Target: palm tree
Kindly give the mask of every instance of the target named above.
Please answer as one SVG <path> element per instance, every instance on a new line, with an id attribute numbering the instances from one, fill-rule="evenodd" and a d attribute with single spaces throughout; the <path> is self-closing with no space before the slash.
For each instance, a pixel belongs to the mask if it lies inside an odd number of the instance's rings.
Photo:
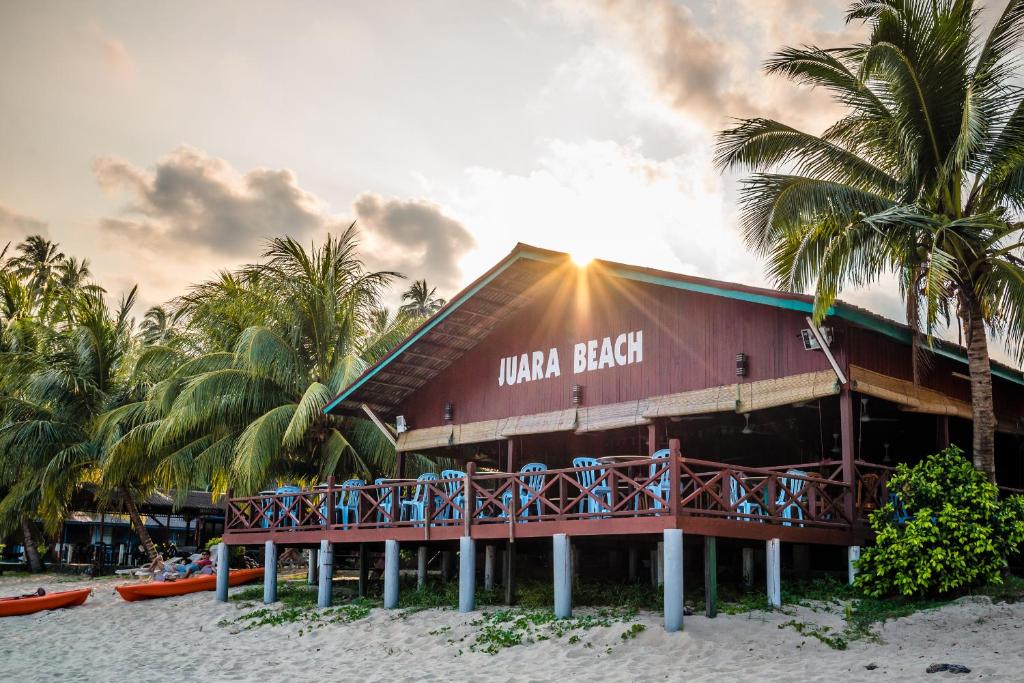
<path id="1" fill-rule="evenodd" d="M 778 286 L 798 290 L 815 287 L 815 317 L 820 321 L 842 288 L 867 284 L 890 272 L 898 276 L 912 327 L 922 323 L 929 337 L 948 312 L 956 316 L 966 341 L 971 381 L 974 465 L 994 480 L 994 417 L 987 333 L 999 334 L 1019 359 L 1024 351 L 1024 289 L 1020 213 L 1024 205 L 1024 98 L 1015 81 L 1019 45 L 1024 32 L 1024 2 L 1011 0 L 985 39 L 977 38 L 977 12 L 973 2 L 957 0 L 859 0 L 848 10 L 848 21 L 866 21 L 872 30 L 868 43 L 842 48 L 785 48 L 768 60 L 765 71 L 825 89 L 847 110 L 844 116 L 817 137 L 770 119 L 745 119 L 719 135 L 717 162 L 721 168 L 742 167 L 755 173 L 741 187 L 741 227 L 748 246 L 768 260 L 768 273 Z"/>
<path id="2" fill-rule="evenodd" d="M 158 452 L 189 450 L 187 459 L 203 463 L 203 470 L 218 479 L 217 488 L 223 488 L 227 477 L 238 493 L 254 493 L 277 479 L 309 480 L 340 472 L 382 472 L 394 451 L 367 420 L 323 414 L 324 407 L 362 371 L 379 347 L 392 345 L 408 331 L 397 323 L 371 336 L 367 331 L 384 289 L 397 274 L 385 272 L 367 272 L 358 254 L 354 226 L 338 237 L 329 236 L 322 245 L 307 250 L 290 238 L 272 239 L 264 252 L 265 262 L 196 288 L 181 305 L 191 324 L 205 325 L 208 310 L 229 311 L 235 321 L 262 319 L 235 334 L 221 324 L 212 330 L 218 340 L 231 341 L 230 351 L 214 350 L 191 360 L 190 377 L 182 377 L 165 415 L 153 429 L 149 447 Z"/>
<path id="3" fill-rule="evenodd" d="M 415 317 L 423 318 L 431 316 L 443 307 L 446 303 L 444 299 L 435 296 L 436 288 L 430 288 L 425 279 L 414 281 L 410 287 L 402 294 L 402 301 L 406 302 L 399 309 L 401 313 Z"/>
<path id="4" fill-rule="evenodd" d="M 148 345 L 153 345 L 173 343 L 179 336 L 181 331 L 177 328 L 183 316 L 182 310 L 170 310 L 164 306 L 158 305 L 147 309 L 140 327 L 142 342 Z"/>

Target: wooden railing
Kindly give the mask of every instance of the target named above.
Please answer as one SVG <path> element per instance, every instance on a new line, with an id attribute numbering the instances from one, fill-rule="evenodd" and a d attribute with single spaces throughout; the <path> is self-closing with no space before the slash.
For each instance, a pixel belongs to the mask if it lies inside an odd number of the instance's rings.
<path id="1" fill-rule="evenodd" d="M 427 537 L 431 528 L 505 524 L 514 535 L 516 524 L 657 517 L 666 515 L 708 517 L 765 524 L 838 529 L 849 528 L 853 521 L 847 511 L 846 497 L 857 494 L 838 476 L 834 461 L 778 468 L 760 468 L 681 457 L 675 440 L 668 456 L 656 459 L 638 457 L 634 460 L 526 473 L 477 472 L 471 462 L 462 478 L 420 481 L 398 480 L 375 485 L 340 487 L 332 480 L 310 491 L 269 493 L 229 499 L 225 526 L 229 533 L 281 531 L 423 528 Z M 857 462 L 857 477 L 879 476 L 880 485 L 869 493 L 872 506 L 884 502 L 886 473 L 875 475 L 880 466 Z"/>

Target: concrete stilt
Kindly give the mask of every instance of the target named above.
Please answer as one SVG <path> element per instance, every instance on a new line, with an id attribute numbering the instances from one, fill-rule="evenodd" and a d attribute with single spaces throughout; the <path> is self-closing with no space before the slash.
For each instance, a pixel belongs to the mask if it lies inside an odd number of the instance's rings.
<path id="1" fill-rule="evenodd" d="M 317 585 L 317 550 L 313 549 L 306 550 L 307 562 L 307 585 Z"/>
<path id="2" fill-rule="evenodd" d="M 632 583 L 636 582 L 638 574 L 638 549 L 634 546 L 630 546 L 628 553 L 628 580 Z"/>
<path id="3" fill-rule="evenodd" d="M 861 553 L 861 546 L 848 546 L 848 584 L 853 585 L 858 570 L 856 564 L 859 561 Z"/>
<path id="4" fill-rule="evenodd" d="M 793 547 L 793 567 L 796 574 L 799 578 L 807 578 L 810 573 L 810 547 L 805 544 L 795 544 Z"/>
<path id="5" fill-rule="evenodd" d="M 683 630 L 684 602 L 683 546 L 683 534 L 681 529 L 665 529 L 663 533 L 663 542 L 658 545 L 662 547 L 660 554 L 664 559 L 664 622 L 665 630 L 671 632 Z"/>
<path id="6" fill-rule="evenodd" d="M 228 602 L 229 572 L 229 547 L 222 541 L 217 547 L 217 557 L 216 596 L 216 600 L 220 602 Z"/>
<path id="7" fill-rule="evenodd" d="M 264 604 L 271 604 L 277 601 L 277 550 L 274 542 L 268 539 L 265 544 L 264 579 Z"/>
<path id="8" fill-rule="evenodd" d="M 714 619 L 717 615 L 717 541 L 716 537 L 710 536 L 706 536 L 704 540 L 704 562 L 705 584 L 705 594 L 706 616 Z"/>
<path id="9" fill-rule="evenodd" d="M 428 546 L 419 546 L 417 553 L 417 587 L 421 589 L 425 587 L 427 582 Z"/>
<path id="10" fill-rule="evenodd" d="M 766 564 L 767 586 L 767 595 L 770 606 L 777 608 L 781 607 L 782 603 L 781 596 L 781 574 L 780 549 L 781 543 L 779 539 L 771 539 L 766 542 Z"/>
<path id="11" fill-rule="evenodd" d="M 665 581 L 664 552 L 664 542 L 658 542 L 656 552 L 657 561 L 656 566 L 656 585 L 660 586 L 664 585 Z"/>
<path id="12" fill-rule="evenodd" d="M 650 580 L 653 587 L 657 588 L 660 584 L 658 574 L 658 552 L 656 548 L 652 548 L 650 552 Z"/>
<path id="13" fill-rule="evenodd" d="M 369 551 L 365 543 L 360 543 L 358 551 L 358 572 L 357 595 L 360 597 L 366 597 L 368 588 L 369 570 Z"/>
<path id="14" fill-rule="evenodd" d="M 496 546 L 490 544 L 485 547 L 484 578 L 484 588 L 489 591 L 494 589 L 494 583 L 496 552 Z"/>
<path id="15" fill-rule="evenodd" d="M 323 608 L 330 607 L 332 596 L 333 562 L 333 546 L 328 540 L 322 540 L 318 554 L 318 577 L 319 581 L 318 590 L 318 607 Z"/>
<path id="16" fill-rule="evenodd" d="M 468 536 L 462 536 L 460 540 L 459 592 L 459 611 L 463 613 L 470 612 L 475 609 L 476 567 L 475 540 Z"/>
<path id="17" fill-rule="evenodd" d="M 384 588 L 384 608 L 389 609 L 397 608 L 399 597 L 399 543 L 395 540 L 385 540 L 385 549 Z"/>
<path id="18" fill-rule="evenodd" d="M 516 598 L 516 579 L 515 575 L 516 565 L 516 546 L 514 542 L 510 541 L 504 554 L 505 556 L 504 572 L 505 582 L 505 604 L 509 606 L 514 605 Z"/>
<path id="19" fill-rule="evenodd" d="M 451 551 L 442 551 L 441 556 L 441 578 L 443 583 L 447 583 L 451 580 L 453 560 Z"/>
<path id="20" fill-rule="evenodd" d="M 553 538 L 554 610 L 556 618 L 569 618 L 572 614 L 572 576 L 571 557 L 572 553 L 570 540 L 566 534 L 555 534 Z"/>
<path id="21" fill-rule="evenodd" d="M 753 589 L 754 583 L 754 548 L 745 546 L 742 550 L 742 578 L 744 586 L 747 590 Z"/>

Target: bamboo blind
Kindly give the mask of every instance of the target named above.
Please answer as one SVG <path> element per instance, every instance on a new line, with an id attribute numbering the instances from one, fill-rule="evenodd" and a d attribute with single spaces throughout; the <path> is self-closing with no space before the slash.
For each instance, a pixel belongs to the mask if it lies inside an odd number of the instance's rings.
<path id="1" fill-rule="evenodd" d="M 962 417 L 966 419 L 972 419 L 971 405 L 967 402 L 951 398 L 936 390 L 914 385 L 913 382 L 890 377 L 855 365 L 850 365 L 851 389 L 866 395 L 895 403 L 908 411 Z"/>
<path id="2" fill-rule="evenodd" d="M 739 400 L 736 408 L 737 412 L 746 412 L 814 400 L 839 393 L 839 385 L 835 373 L 831 370 L 807 373 L 774 379 L 755 381 L 739 385 Z"/>
<path id="3" fill-rule="evenodd" d="M 573 430 L 577 424 L 577 408 L 507 418 L 499 433 L 503 437 L 520 436 L 534 434 L 567 431 Z"/>
<path id="4" fill-rule="evenodd" d="M 737 392 L 735 384 L 690 391 L 648 398 L 646 409 L 642 416 L 648 418 L 680 416 L 729 411 L 735 410 L 737 402 Z"/>
<path id="5" fill-rule="evenodd" d="M 649 424 L 650 420 L 644 416 L 647 406 L 647 400 L 640 400 L 613 404 L 609 404 L 583 408 L 579 408 L 579 423 L 576 430 L 578 434 L 597 431 Z"/>
<path id="6" fill-rule="evenodd" d="M 498 440 L 501 436 L 501 431 L 507 420 L 500 419 L 498 420 L 490 420 L 458 425 L 454 428 L 452 444 L 455 445 L 487 442 Z"/>
<path id="7" fill-rule="evenodd" d="M 440 447 L 447 447 L 451 444 L 453 433 L 452 424 L 443 426 L 409 430 L 399 435 L 396 448 L 398 452 L 416 451 Z"/>

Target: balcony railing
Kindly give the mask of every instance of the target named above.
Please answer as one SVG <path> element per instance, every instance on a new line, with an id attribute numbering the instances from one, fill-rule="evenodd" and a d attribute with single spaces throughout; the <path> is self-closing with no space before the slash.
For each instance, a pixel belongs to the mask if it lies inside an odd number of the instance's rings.
<path id="1" fill-rule="evenodd" d="M 229 500 L 226 521 L 227 533 L 240 534 L 274 531 L 355 530 L 418 528 L 470 527 L 507 524 L 511 535 L 519 524 L 589 520 L 637 519 L 667 516 L 716 518 L 751 523 L 840 530 L 851 528 L 855 519 L 884 503 L 889 469 L 863 462 L 855 462 L 857 491 L 841 480 L 842 464 L 832 461 L 791 466 L 762 468 L 683 457 L 675 440 L 667 456 L 659 458 L 640 457 L 585 466 L 523 473 L 477 472 L 471 462 L 463 477 L 433 480 L 386 480 L 379 484 L 341 487 L 332 480 L 311 490 L 264 493 Z"/>

